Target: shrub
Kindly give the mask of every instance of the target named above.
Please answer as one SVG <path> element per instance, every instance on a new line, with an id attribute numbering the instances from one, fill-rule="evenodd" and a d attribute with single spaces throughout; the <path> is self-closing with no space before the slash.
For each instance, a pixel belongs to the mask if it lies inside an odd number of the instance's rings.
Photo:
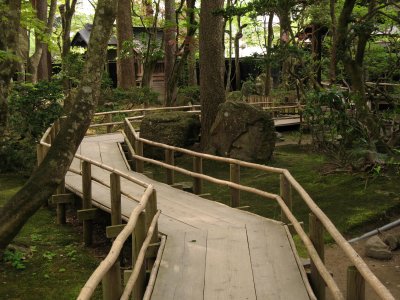
<path id="1" fill-rule="evenodd" d="M 107 99 L 103 99 L 104 105 L 112 109 L 116 109 L 123 106 L 129 108 L 131 108 L 137 105 L 145 104 L 150 105 L 159 104 L 158 93 L 154 92 L 151 88 L 147 87 L 136 87 L 128 90 L 118 89 L 109 90 L 107 95 Z"/>
<path id="2" fill-rule="evenodd" d="M 184 87 L 180 87 L 178 91 L 176 103 L 176 105 L 180 106 L 187 105 L 190 103 L 193 104 L 200 104 L 200 90 L 199 86 L 188 86 Z"/>

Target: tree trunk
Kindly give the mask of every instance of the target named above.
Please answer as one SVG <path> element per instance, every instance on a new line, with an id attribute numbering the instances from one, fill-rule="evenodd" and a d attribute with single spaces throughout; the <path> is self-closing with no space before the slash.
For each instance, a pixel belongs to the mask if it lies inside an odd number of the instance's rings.
<path id="1" fill-rule="evenodd" d="M 336 49 L 335 44 L 336 46 L 337 35 L 336 28 L 337 26 L 335 8 L 336 0 L 330 0 L 330 7 L 331 27 L 331 31 L 332 41 L 331 52 L 330 59 L 331 57 L 330 64 L 329 73 L 330 79 L 330 83 L 333 84 L 336 82 L 336 76 L 337 58 Z"/>
<path id="2" fill-rule="evenodd" d="M 216 0 L 214 1 L 201 1 L 200 22 L 200 30 L 199 34 L 200 42 L 200 97 L 202 109 L 201 128 L 201 145 L 204 150 L 209 142 L 211 127 L 215 119 L 219 105 L 225 101 L 224 78 L 224 65 L 223 36 L 224 31 L 223 24 L 223 20 L 222 16 L 215 14 L 215 11 L 223 8 L 224 0 Z"/>
<path id="3" fill-rule="evenodd" d="M 196 61 L 196 47 L 195 38 L 193 37 L 191 42 L 190 43 L 189 47 L 188 64 L 188 82 L 190 86 L 197 86 L 198 84 L 197 78 Z"/>
<path id="4" fill-rule="evenodd" d="M 67 114 L 72 108 L 72 102 L 70 93 L 71 87 L 70 81 L 68 77 L 70 73 L 69 68 L 69 62 L 68 62 L 71 45 L 70 35 L 72 20 L 75 10 L 77 0 L 72 0 L 72 2 L 65 0 L 65 4 L 59 6 L 60 16 L 61 14 L 62 30 L 61 34 L 62 38 L 62 46 L 61 57 L 62 65 L 63 81 L 64 103 L 64 110 Z"/>
<path id="5" fill-rule="evenodd" d="M 165 0 L 165 15 L 164 38 L 164 61 L 165 83 L 165 106 L 171 106 L 174 96 L 176 87 L 170 88 L 170 84 L 176 58 L 176 28 L 177 25 L 175 19 L 175 0 Z"/>
<path id="6" fill-rule="evenodd" d="M 35 51 L 33 55 L 28 59 L 28 74 L 29 72 L 28 80 L 33 83 L 36 83 L 40 80 L 48 80 L 48 67 L 47 48 L 47 44 L 41 41 L 39 34 L 35 34 Z M 45 27 L 44 35 L 50 37 L 52 30 L 57 4 L 57 0 L 51 0 L 49 15 L 47 19 L 47 2 L 46 0 L 38 0 L 34 2 L 37 10 L 37 14 L 38 18 L 44 22 L 47 20 L 46 29 Z"/>
<path id="7" fill-rule="evenodd" d="M 76 152 L 89 126 L 97 104 L 106 55 L 107 46 L 116 14 L 116 0 L 98 0 L 94 21 L 93 29 L 91 33 L 86 60 L 82 74 L 82 79 L 78 88 L 74 105 L 72 111 L 67 117 L 51 148 L 40 166 L 34 171 L 29 179 L 21 189 L 0 209 L 0 251 L 3 251 L 16 235 L 29 218 L 44 204 L 64 178 Z"/>
<path id="8" fill-rule="evenodd" d="M 229 36 L 228 45 L 228 68 L 226 72 L 226 83 L 225 90 L 228 94 L 232 89 L 232 83 L 231 79 L 232 73 L 232 53 L 233 27 L 233 21 L 231 16 L 228 16 L 228 21 L 227 19 L 228 25 L 228 38 Z M 227 0 L 227 5 L 226 9 L 228 10 L 232 5 L 232 0 Z"/>
<path id="9" fill-rule="evenodd" d="M 132 44 L 133 40 L 132 21 L 131 17 L 130 0 L 118 0 L 117 21 L 117 65 L 117 83 L 118 87 L 126 90 L 136 86 L 135 61 L 134 52 L 133 54 L 133 48 L 131 52 L 126 58 L 123 54 L 124 46 L 123 47 L 125 40 Z"/>
<path id="10" fill-rule="evenodd" d="M 18 65 L 18 61 L 17 57 L 19 44 L 18 41 L 18 31 L 20 26 L 21 10 L 21 0 L 5 0 L 4 5 L 7 10 L 0 19 L 0 51 L 4 51 L 7 55 L 4 59 L 0 60 L 0 139 L 4 136 L 7 128 L 8 106 L 8 99 L 11 86 L 11 81 Z"/>
<path id="11" fill-rule="evenodd" d="M 267 32 L 268 30 L 267 41 L 267 60 L 266 64 L 265 89 L 265 95 L 267 98 L 270 94 L 271 90 L 271 56 L 273 37 L 273 19 L 274 13 L 270 13 L 268 17 L 269 17 L 268 22 L 268 27 Z"/>

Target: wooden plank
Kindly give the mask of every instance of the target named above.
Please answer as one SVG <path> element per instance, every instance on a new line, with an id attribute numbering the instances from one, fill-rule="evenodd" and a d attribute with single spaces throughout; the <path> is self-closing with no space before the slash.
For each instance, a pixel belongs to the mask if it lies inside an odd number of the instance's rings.
<path id="1" fill-rule="evenodd" d="M 53 204 L 69 204 L 73 203 L 74 199 L 74 195 L 69 193 L 70 194 L 62 194 L 52 195 L 51 202 Z"/>
<path id="2" fill-rule="evenodd" d="M 279 299 L 283 300 L 290 299 L 294 299 L 298 300 L 309 299 L 289 242 L 284 229 L 282 225 L 266 221 L 246 225 L 249 245 L 249 249 L 254 277 L 254 283 L 258 299 Z"/>
<path id="3" fill-rule="evenodd" d="M 117 237 L 122 230 L 123 230 L 126 225 L 127 224 L 120 224 L 118 225 L 107 226 L 106 229 L 106 237 L 109 238 L 113 238 Z"/>
<path id="4" fill-rule="evenodd" d="M 91 209 L 86 209 L 78 210 L 77 212 L 78 220 L 81 221 L 86 221 L 95 219 L 98 215 L 98 209 L 96 208 L 89 208 Z"/>
<path id="5" fill-rule="evenodd" d="M 166 243 L 152 296 L 152 300 L 177 299 L 189 299 L 198 300 L 203 299 L 206 252 L 206 233 L 201 231 L 193 231 L 187 232 L 177 231 L 175 234 L 168 236 Z"/>
<path id="6" fill-rule="evenodd" d="M 208 231 L 207 242 L 207 251 L 205 279 L 204 298 L 208 300 L 219 299 L 256 299 L 256 296 L 253 279 L 253 275 L 248 247 L 246 229 L 244 228 L 230 228 L 221 228 Z"/>

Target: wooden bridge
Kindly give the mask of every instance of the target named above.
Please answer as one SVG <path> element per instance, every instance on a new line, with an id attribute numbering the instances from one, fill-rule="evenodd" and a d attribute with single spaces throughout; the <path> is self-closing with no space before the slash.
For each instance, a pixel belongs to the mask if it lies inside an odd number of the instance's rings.
<path id="1" fill-rule="evenodd" d="M 83 222 L 84 243 L 91 244 L 92 224 L 99 209 L 111 213 L 111 226 L 107 227 L 107 236 L 114 239 L 111 250 L 83 287 L 78 299 L 89 299 L 102 281 L 103 299 L 325 299 L 325 295 L 337 299 L 345 299 L 323 262 L 323 231 L 328 232 L 354 264 L 348 274 L 348 284 L 347 299 L 362 299 L 366 281 L 381 299 L 395 299 L 375 276 L 329 220 L 287 170 L 199 153 L 142 139 L 135 129 L 135 122 L 139 121 L 146 112 L 153 109 L 101 113 L 96 115 L 92 128 L 105 127 L 109 133 L 85 137 L 65 178 L 65 188 L 82 198 L 82 209 L 78 211 L 78 216 Z M 274 221 L 234 208 L 240 206 L 240 190 L 264 197 L 266 201 L 276 201 L 282 208 L 282 221 Z M 281 193 L 277 195 L 240 184 L 240 168 L 255 168 L 280 177 Z M 203 181 L 230 187 L 232 207 L 202 198 Z M 291 212 L 291 198 L 295 191 L 311 210 L 309 237 Z M 203 159 L 230 164 L 229 180 L 214 178 L 203 173 Z M 292 239 L 291 231 L 298 234 L 305 246 L 311 259 L 311 285 L 301 263 Z M 124 274 L 124 290 L 122 285 L 119 256 L 128 237 L 132 237 L 132 269 Z M 40 163 L 61 126 L 58 120 L 45 133 L 38 148 L 38 159 Z M 59 223 L 65 222 L 65 206 L 71 199 L 62 186 L 52 198 L 57 207 Z M 145 162 L 164 167 L 166 174 L 166 183 L 157 182 L 144 175 Z M 175 171 L 193 177 L 193 194 L 177 188 L 174 181 Z M 165 150 L 165 161 L 158 161 L 145 157 L 143 150 L 144 143 Z M 187 170 L 173 165 L 176 151 L 193 158 L 193 170 Z M 114 121 L 113 117 L 130 114 L 122 121 Z M 192 106 L 168 109 L 192 110 Z M 114 127 L 118 129 L 122 124 L 123 130 L 112 133 Z M 290 222 L 292 230 L 287 229 Z"/>

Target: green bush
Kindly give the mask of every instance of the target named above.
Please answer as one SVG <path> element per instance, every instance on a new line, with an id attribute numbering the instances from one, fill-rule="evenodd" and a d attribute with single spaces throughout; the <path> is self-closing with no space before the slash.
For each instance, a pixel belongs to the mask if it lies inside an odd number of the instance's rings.
<path id="1" fill-rule="evenodd" d="M 35 165 L 36 157 L 35 150 L 36 144 L 50 124 L 61 115 L 62 111 L 61 101 L 63 96 L 60 85 L 56 82 L 41 82 L 35 85 L 31 84 L 19 84 L 15 85 L 10 98 L 9 105 L 9 133 L 0 139 L 0 172 L 14 171 L 23 172 L 30 172 Z"/>
<path id="2" fill-rule="evenodd" d="M 151 105 L 160 104 L 158 97 L 159 94 L 155 92 L 149 87 L 136 87 L 128 90 L 118 89 L 120 88 L 112 89 L 108 89 L 107 93 L 103 92 L 103 102 L 104 108 L 100 108 L 100 110 L 114 109 L 125 108 L 131 108 L 138 105 L 144 104 Z"/>
<path id="3" fill-rule="evenodd" d="M 184 87 L 180 87 L 178 91 L 176 103 L 177 107 L 178 106 L 188 105 L 189 103 L 194 104 L 200 104 L 200 91 L 199 86 L 188 86 Z"/>

